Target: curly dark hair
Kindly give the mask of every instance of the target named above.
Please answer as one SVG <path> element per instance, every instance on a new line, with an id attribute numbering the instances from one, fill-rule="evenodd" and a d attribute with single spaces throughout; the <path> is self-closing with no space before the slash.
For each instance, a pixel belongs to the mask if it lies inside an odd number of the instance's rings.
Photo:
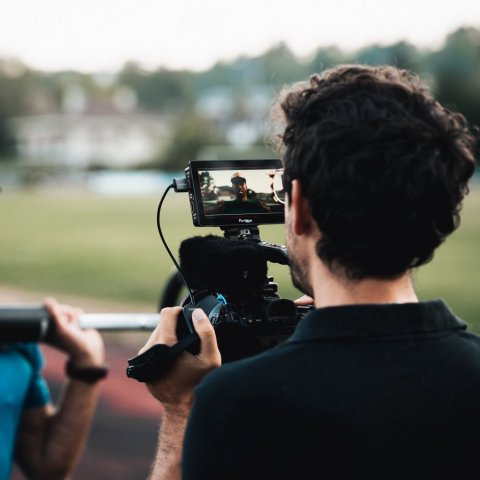
<path id="1" fill-rule="evenodd" d="M 280 103 L 284 129 L 280 136 L 285 169 L 285 190 L 290 193 L 292 179 L 298 179 L 321 233 L 317 248 L 318 255 L 332 270 L 340 272 L 352 281 L 368 277 L 393 278 L 430 260 L 436 247 L 458 226 L 461 202 L 468 191 L 467 183 L 474 170 L 474 149 L 478 136 L 471 132 L 464 117 L 441 106 L 416 76 L 407 71 L 388 66 L 374 67 L 359 65 L 343 65 L 314 76 L 309 81 L 296 85 L 283 95 Z"/>

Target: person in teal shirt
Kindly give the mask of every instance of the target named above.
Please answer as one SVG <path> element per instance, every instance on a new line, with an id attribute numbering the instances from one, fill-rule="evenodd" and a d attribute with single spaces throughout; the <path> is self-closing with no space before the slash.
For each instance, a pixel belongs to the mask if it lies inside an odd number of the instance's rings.
<path id="1" fill-rule="evenodd" d="M 51 314 L 55 325 L 54 333 L 48 341 L 51 346 L 64 352 L 68 357 L 66 372 L 69 377 L 60 402 L 55 407 L 52 403 L 48 387 L 41 374 L 43 362 L 39 346 L 35 343 L 2 343 L 0 337 L 0 480 L 9 480 L 14 459 L 28 478 L 55 480 L 70 477 L 79 459 L 84 447 L 95 408 L 99 389 L 98 381 L 106 375 L 104 346 L 102 338 L 96 330 L 82 330 L 77 322 L 81 310 L 57 303 L 53 300 L 47 300 L 45 304 Z"/>
<path id="2" fill-rule="evenodd" d="M 40 350 L 36 343 L 16 343 L 14 344 L 0 346 L 0 369 L 2 380 L 0 384 L 0 441 L 0 479 L 8 478 L 11 469 L 14 452 L 17 429 L 22 417 L 23 411 L 43 407 L 51 401 L 48 387 L 41 374 L 43 362 Z"/>

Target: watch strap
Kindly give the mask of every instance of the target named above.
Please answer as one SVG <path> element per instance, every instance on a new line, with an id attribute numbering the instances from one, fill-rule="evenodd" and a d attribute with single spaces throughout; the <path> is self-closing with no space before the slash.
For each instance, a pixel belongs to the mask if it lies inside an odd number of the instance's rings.
<path id="1" fill-rule="evenodd" d="M 67 376 L 72 379 L 83 381 L 87 383 L 95 383 L 105 378 L 108 374 L 108 367 L 106 366 L 76 367 L 70 359 L 66 365 L 65 371 Z"/>

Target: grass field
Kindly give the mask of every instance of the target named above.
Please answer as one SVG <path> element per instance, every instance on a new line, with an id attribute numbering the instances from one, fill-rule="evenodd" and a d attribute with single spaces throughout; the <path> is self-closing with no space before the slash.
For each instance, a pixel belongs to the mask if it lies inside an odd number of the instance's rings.
<path id="1" fill-rule="evenodd" d="M 0 196 L 0 283 L 61 298 L 62 293 L 80 295 L 155 307 L 161 290 L 173 267 L 162 245 L 157 232 L 155 220 L 158 199 L 153 197 L 131 198 L 114 198 L 72 193 L 67 195 L 11 192 L 5 189 Z M 441 297 L 480 334 L 480 259 L 479 255 L 480 225 L 480 191 L 477 187 L 466 200 L 463 212 L 462 227 L 438 251 L 433 262 L 414 274 L 420 298 L 425 299 Z M 192 224 L 186 195 L 170 193 L 165 202 L 162 217 L 164 234 L 173 252 L 177 254 L 180 241 L 190 236 L 210 233 L 221 234 L 219 229 L 196 229 Z M 288 298 L 297 296 L 286 267 L 272 265 L 269 270 L 279 285 L 281 295 Z M 261 226 L 261 239 L 283 244 L 283 226 Z"/>

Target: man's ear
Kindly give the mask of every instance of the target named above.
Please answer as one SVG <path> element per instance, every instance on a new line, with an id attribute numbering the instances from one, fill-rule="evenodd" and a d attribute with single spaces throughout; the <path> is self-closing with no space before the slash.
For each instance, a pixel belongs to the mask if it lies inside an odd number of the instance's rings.
<path id="1" fill-rule="evenodd" d="M 295 179 L 292 181 L 292 185 L 290 203 L 290 215 L 292 215 L 292 223 L 293 233 L 297 235 L 309 234 L 313 225 L 313 220 L 307 199 L 304 195 L 299 181 Z"/>

